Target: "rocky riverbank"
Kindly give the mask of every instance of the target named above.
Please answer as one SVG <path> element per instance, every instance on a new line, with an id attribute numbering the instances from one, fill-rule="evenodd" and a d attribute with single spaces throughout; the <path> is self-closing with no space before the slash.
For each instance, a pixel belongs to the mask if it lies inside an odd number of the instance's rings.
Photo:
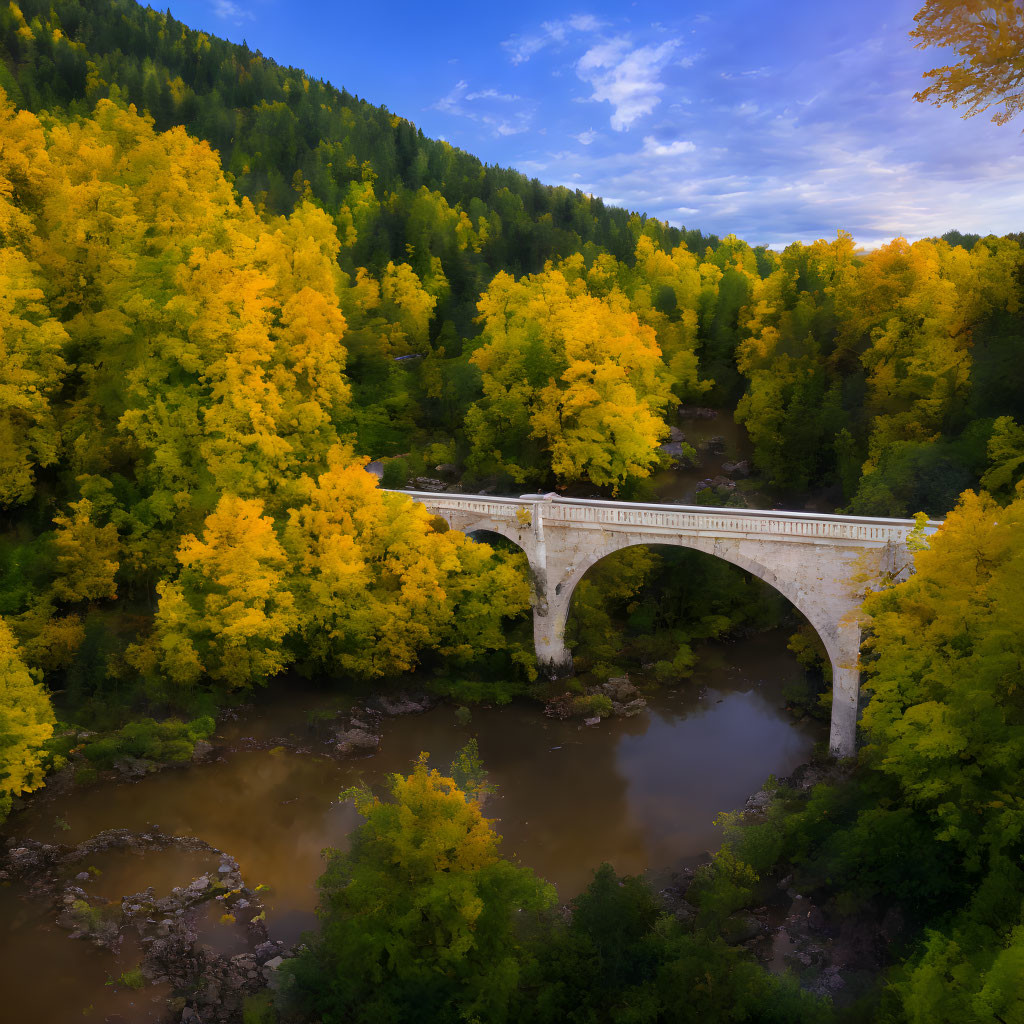
<path id="1" fill-rule="evenodd" d="M 115 955 L 130 938 L 139 949 L 138 982 L 166 988 L 170 1018 L 205 1024 L 223 1024 L 240 1020 L 244 1000 L 274 982 L 277 969 L 292 950 L 268 937 L 261 895 L 244 881 L 233 856 L 196 837 L 168 835 L 155 826 L 144 832 L 115 829 L 105 831 L 74 847 L 11 838 L 0 860 L 0 881 L 19 885 L 24 897 L 50 906 L 57 926 L 68 931 L 70 939 L 84 941 Z M 84 870 L 68 880 L 69 869 L 108 851 L 125 850 L 143 854 L 171 849 L 208 853 L 219 861 L 218 867 L 158 898 L 152 887 L 111 902 L 89 893 L 90 872 Z M 228 957 L 199 942 L 201 918 L 213 903 L 224 923 L 232 925 L 249 948 L 247 952 Z"/>
<path id="2" fill-rule="evenodd" d="M 798 891 L 791 869 L 785 868 L 761 880 L 758 891 L 761 902 L 756 906 L 736 912 L 727 921 L 722 935 L 730 944 L 743 946 L 766 967 L 775 971 L 790 970 L 806 990 L 818 996 L 827 996 L 840 1006 L 849 1004 L 870 988 L 870 983 L 888 964 L 892 945 L 901 935 L 905 924 L 898 912 L 881 909 L 855 914 L 841 914 L 835 904 Z M 814 761 L 800 766 L 789 776 L 778 780 L 778 786 L 806 792 L 820 783 L 838 782 L 850 769 L 831 761 Z M 686 898 L 698 870 L 687 866 L 673 876 L 671 884 L 659 893 L 666 908 L 685 924 L 694 921 L 698 909 Z M 743 824 L 764 822 L 778 789 L 763 789 L 750 796 L 740 811 Z"/>

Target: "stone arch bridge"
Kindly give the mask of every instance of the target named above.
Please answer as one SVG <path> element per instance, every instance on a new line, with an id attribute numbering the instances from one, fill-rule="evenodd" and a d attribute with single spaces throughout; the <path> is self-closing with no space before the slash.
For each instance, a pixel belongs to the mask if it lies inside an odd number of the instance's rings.
<path id="1" fill-rule="evenodd" d="M 572 499 L 551 494 L 516 497 L 404 492 L 454 528 L 468 534 L 487 531 L 510 539 L 526 553 L 532 573 L 535 646 L 539 664 L 553 676 L 571 671 L 572 660 L 563 640 L 570 600 L 576 584 L 596 562 L 615 551 L 634 545 L 673 545 L 689 547 L 723 558 L 767 582 L 791 601 L 817 631 L 832 663 L 833 687 L 830 750 L 839 757 L 854 754 L 859 690 L 860 605 L 865 592 L 888 578 L 903 579 L 912 569 L 912 556 L 905 543 L 914 521 L 837 515 Z M 925 532 L 933 532 L 942 524 L 930 521 Z"/>

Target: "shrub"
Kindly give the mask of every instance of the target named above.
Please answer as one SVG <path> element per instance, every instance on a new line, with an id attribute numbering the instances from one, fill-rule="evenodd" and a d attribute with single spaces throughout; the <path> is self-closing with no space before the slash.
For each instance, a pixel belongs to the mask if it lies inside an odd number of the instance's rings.
<path id="1" fill-rule="evenodd" d="M 608 717 L 612 713 L 613 705 L 611 698 L 603 694 L 593 694 L 591 695 L 573 697 L 572 703 L 573 714 L 583 717 L 591 717 L 595 715 L 602 718 Z"/>
<path id="2" fill-rule="evenodd" d="M 110 768 L 117 761 L 125 757 L 137 757 L 155 761 L 177 763 L 188 760 L 191 756 L 196 742 L 213 734 L 215 724 L 212 717 L 205 716 L 186 723 L 176 719 L 158 722 L 151 718 L 130 722 L 119 730 L 86 744 L 83 754 L 98 768 Z"/>

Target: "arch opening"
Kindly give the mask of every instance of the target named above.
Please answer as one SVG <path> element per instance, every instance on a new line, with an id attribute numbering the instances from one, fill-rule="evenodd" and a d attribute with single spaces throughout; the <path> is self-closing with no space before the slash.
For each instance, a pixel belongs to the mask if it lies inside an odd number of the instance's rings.
<path id="1" fill-rule="evenodd" d="M 700 645 L 744 633 L 761 635 L 776 630 L 783 663 L 791 659 L 784 649 L 783 636 L 790 641 L 790 649 L 796 660 L 787 698 L 799 716 L 826 717 L 819 697 L 831 684 L 831 660 L 822 637 L 796 603 L 775 584 L 732 560 L 687 544 L 635 543 L 620 546 L 572 572 L 561 589 L 568 592 L 564 640 L 578 673 L 598 680 L 628 672 L 666 685 L 690 676 L 698 663 Z"/>

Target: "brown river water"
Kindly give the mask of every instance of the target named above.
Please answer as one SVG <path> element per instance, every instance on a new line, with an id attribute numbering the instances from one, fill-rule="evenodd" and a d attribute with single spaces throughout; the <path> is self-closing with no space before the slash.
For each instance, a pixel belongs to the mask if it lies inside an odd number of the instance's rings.
<path id="1" fill-rule="evenodd" d="M 772 773 L 782 776 L 807 759 L 814 743 L 826 736 L 824 726 L 793 722 L 782 708 L 781 687 L 802 671 L 785 646 L 785 632 L 768 632 L 740 642 L 709 645 L 693 677 L 649 697 L 649 708 L 637 718 L 605 721 L 595 727 L 546 718 L 534 703 L 474 709 L 468 725 L 457 725 L 452 705 L 441 705 L 423 714 L 385 720 L 381 749 L 372 757 L 344 761 L 286 750 L 244 749 L 248 741 L 290 736 L 307 743 L 309 710 L 338 708 L 342 702 L 321 690 L 275 691 L 219 729 L 216 742 L 225 748 L 214 761 L 155 773 L 137 782 L 100 783 L 63 796 L 46 795 L 9 819 L 5 834 L 73 845 L 108 827 L 143 829 L 154 822 L 167 833 L 198 836 L 236 857 L 248 885 L 268 884 L 267 923 L 272 938 L 292 942 L 315 923 L 316 887 L 325 847 L 343 848 L 359 819 L 351 804 L 338 801 L 340 791 L 360 780 L 379 786 L 390 772 L 407 773 L 419 751 L 430 751 L 432 765 L 446 770 L 458 749 L 474 735 L 497 792 L 484 809 L 504 838 L 504 852 L 554 883 L 563 902 L 581 892 L 602 860 L 624 873 L 648 872 L 656 886 L 682 865 L 696 863 L 721 841 L 712 820 L 719 811 L 739 806 Z M 53 911 L 28 901 L 13 887 L 0 888 L 0 1019 L 41 1023 L 79 1020 L 142 1021 L 163 1019 L 165 991 L 150 987 L 137 992 L 106 983 L 138 963 L 137 951 L 127 944 L 116 959 L 53 925 Z M 112 852 L 91 859 L 99 873 L 82 887 L 113 900 L 153 885 L 159 897 L 212 867 L 210 855 L 172 850 L 155 853 Z M 200 939 L 229 954 L 242 951 L 236 931 L 211 918 Z"/>
<path id="2" fill-rule="evenodd" d="M 687 442 L 698 452 L 699 465 L 663 470 L 653 475 L 651 481 L 655 500 L 672 503 L 692 503 L 697 492 L 697 483 L 723 475 L 723 464 L 751 459 L 752 448 L 745 429 L 726 412 L 719 409 L 718 415 L 710 419 L 687 419 L 678 421 Z M 718 438 L 722 444 L 721 450 L 709 451 L 704 446 Z"/>

